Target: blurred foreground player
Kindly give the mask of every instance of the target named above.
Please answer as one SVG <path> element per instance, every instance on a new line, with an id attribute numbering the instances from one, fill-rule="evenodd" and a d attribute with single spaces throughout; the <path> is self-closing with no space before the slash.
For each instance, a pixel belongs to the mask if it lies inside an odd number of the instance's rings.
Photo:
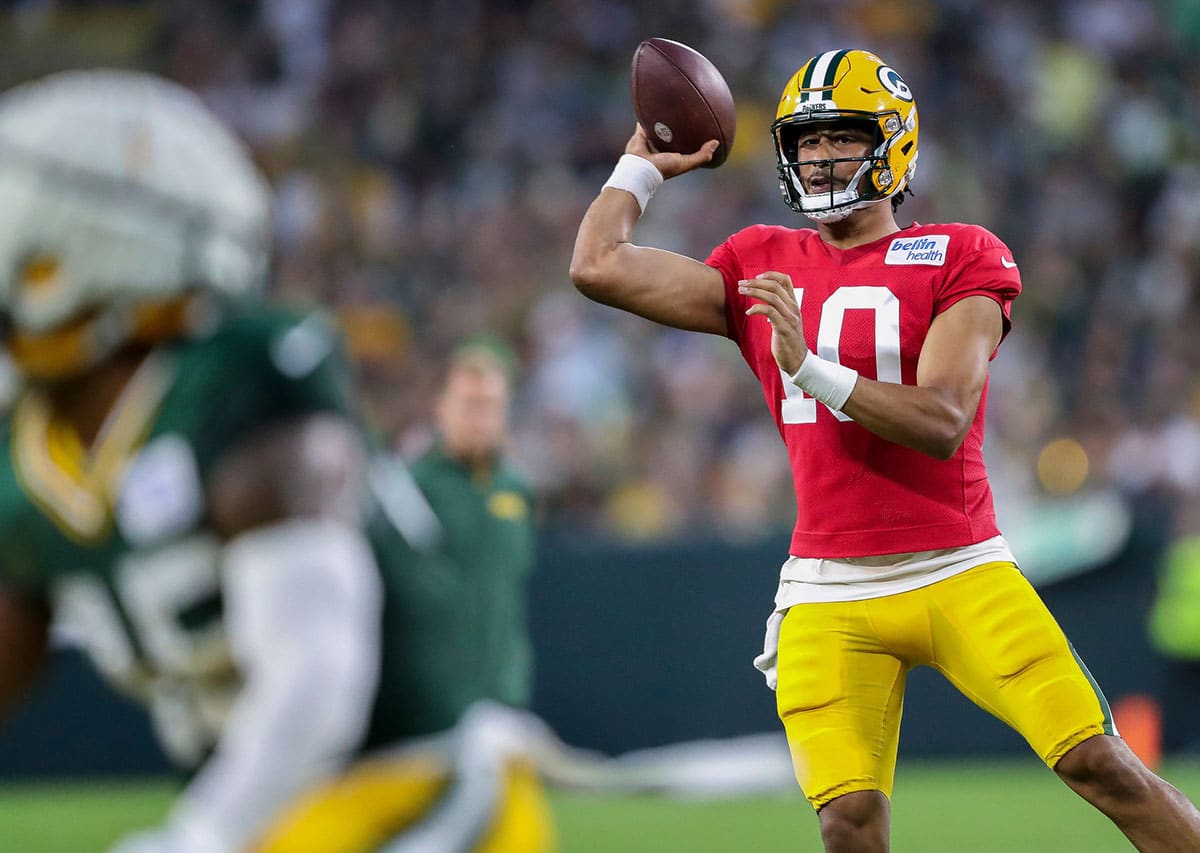
<path id="1" fill-rule="evenodd" d="M 865 50 L 822 53 L 805 63 L 785 87 L 773 127 L 783 197 L 791 208 L 815 221 L 816 230 L 754 225 L 730 237 L 704 262 L 631 243 L 636 221 L 658 184 L 708 162 L 716 140 L 689 155 L 654 152 L 640 126 L 580 227 L 571 266 L 572 280 L 586 296 L 670 326 L 731 337 L 760 381 L 789 453 L 798 504 L 798 518 L 758 666 L 776 692 L 800 785 L 817 812 L 827 851 L 887 851 L 891 795 L 906 672 L 916 665 L 931 665 L 980 706 L 1015 728 L 1070 787 L 1110 817 L 1141 851 L 1200 851 L 1200 815 L 1181 793 L 1149 772 L 1115 733 L 1106 701 L 1022 573 L 996 526 L 982 450 L 988 364 L 1009 327 L 1009 305 L 1021 290 L 1017 266 L 1004 243 L 971 224 L 897 226 L 894 213 L 917 160 L 917 116 L 912 92 L 896 71 Z"/>
<path id="2" fill-rule="evenodd" d="M 335 333 L 320 315 L 298 316 L 255 303 L 267 267 L 269 192 L 241 145 L 190 93 L 163 80 L 127 72 L 57 74 L 0 96 L 0 296 L 6 344 L 28 383 L 3 431 L 0 461 L 0 712 L 20 698 L 45 656 L 51 617 L 80 639 L 105 677 L 147 704 L 166 752 L 195 773 L 163 827 L 122 841 L 121 851 L 192 853 L 228 851 L 541 851 L 552 844 L 541 788 L 513 750 L 521 726 L 488 707 L 462 713 L 474 688 L 464 682 L 465 665 L 447 563 L 414 547 L 429 509 L 415 489 L 380 467 L 356 415 L 356 394 Z"/>
<path id="3" fill-rule="evenodd" d="M 506 458 L 513 357 L 501 344 L 482 337 L 462 343 L 451 355 L 434 409 L 438 436 L 433 446 L 411 465 L 412 475 L 436 513 L 442 529 L 442 547 L 462 574 L 460 600 L 464 618 L 474 627 L 468 639 L 475 646 L 467 652 L 475 672 L 469 680 L 482 691 L 481 697 L 516 707 L 529 707 L 532 688 L 532 654 L 527 615 L 527 588 L 534 558 L 533 495 Z"/>

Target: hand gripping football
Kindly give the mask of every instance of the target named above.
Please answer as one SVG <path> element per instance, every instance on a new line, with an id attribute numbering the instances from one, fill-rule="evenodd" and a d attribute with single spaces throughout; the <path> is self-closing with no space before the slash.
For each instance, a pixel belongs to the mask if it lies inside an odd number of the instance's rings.
<path id="1" fill-rule="evenodd" d="M 725 161 L 733 144 L 736 125 L 735 107 L 729 88 L 719 71 L 705 56 L 681 43 L 661 38 L 651 38 L 640 43 L 633 56 L 631 74 L 631 93 L 636 117 L 656 151 L 691 154 L 711 139 L 718 139 L 720 144 L 706 168 L 716 168 Z"/>

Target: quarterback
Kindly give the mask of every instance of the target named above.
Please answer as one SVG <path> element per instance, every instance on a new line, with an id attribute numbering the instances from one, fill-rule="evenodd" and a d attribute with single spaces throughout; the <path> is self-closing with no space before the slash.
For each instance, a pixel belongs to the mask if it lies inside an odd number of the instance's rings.
<path id="1" fill-rule="evenodd" d="M 814 222 L 815 230 L 753 225 L 727 238 L 704 262 L 631 242 L 635 225 L 659 184 L 708 162 L 719 143 L 713 139 L 692 155 L 655 152 L 640 126 L 579 227 L 570 273 L 578 289 L 590 298 L 678 328 L 732 338 L 759 382 L 787 449 L 796 490 L 797 519 L 758 665 L 775 691 L 799 783 L 818 815 L 827 851 L 887 851 L 891 796 L 906 673 L 917 665 L 933 666 L 977 705 L 1014 727 L 1065 783 L 1109 817 L 1141 851 L 1200 850 L 1200 814 L 1180 792 L 1148 771 L 1116 734 L 1105 699 L 1017 565 L 997 526 L 982 451 L 988 365 L 1010 326 L 1010 306 L 1021 290 L 1017 263 L 1003 242 L 981 227 L 959 224 L 898 226 L 894 214 L 913 176 L 918 154 L 918 119 L 913 93 L 896 70 L 864 50 L 835 50 L 811 58 L 786 84 L 772 129 L 785 203 Z"/>
<path id="2" fill-rule="evenodd" d="M 270 193 L 245 149 L 194 95 L 173 84 L 141 73 L 64 72 L 0 95 L 0 303 L 3 343 L 26 383 L 0 433 L 0 713 L 20 698 L 45 659 L 51 621 L 81 644 L 110 683 L 146 704 L 165 751 L 192 775 L 163 825 L 119 842 L 122 853 L 231 853 L 235 851 L 542 851 L 554 844 L 541 788 L 520 753 L 521 719 L 513 713 L 469 704 L 481 692 L 463 674 L 470 624 L 458 618 L 457 570 L 427 547 L 433 514 L 408 475 L 375 450 L 359 417 L 354 386 L 333 325 L 319 313 L 292 313 L 260 301 L 268 264 Z"/>

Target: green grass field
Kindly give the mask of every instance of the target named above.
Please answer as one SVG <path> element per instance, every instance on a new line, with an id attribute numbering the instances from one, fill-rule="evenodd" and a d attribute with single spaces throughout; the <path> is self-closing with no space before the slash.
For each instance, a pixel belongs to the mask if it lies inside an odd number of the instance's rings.
<path id="1" fill-rule="evenodd" d="M 1103 853 L 1132 850 L 1109 823 L 1076 798 L 1050 773 L 1032 761 L 910 764 L 900 766 L 893 802 L 893 850 L 897 853 L 1043 853 Z M 659 797 L 602 797 L 557 793 L 553 797 L 565 853 L 750 853 L 754 851 L 819 851 L 815 817 L 798 794 L 721 801 L 684 801 Z M 0 851 L 7 853 L 87 853 L 101 850 L 128 829 L 154 824 L 166 812 L 173 790 L 167 783 L 0 785 Z M 1200 798 L 1200 763 L 1168 765 L 1162 774 L 1195 799 Z"/>

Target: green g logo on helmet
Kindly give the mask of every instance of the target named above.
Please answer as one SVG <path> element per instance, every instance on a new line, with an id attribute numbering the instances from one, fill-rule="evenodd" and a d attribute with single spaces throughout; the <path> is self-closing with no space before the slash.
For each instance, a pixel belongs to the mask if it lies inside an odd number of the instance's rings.
<path id="1" fill-rule="evenodd" d="M 889 66 L 880 66 L 877 73 L 880 82 L 889 93 L 899 100 L 909 102 L 913 102 L 913 96 L 910 88 L 895 70 Z"/>

